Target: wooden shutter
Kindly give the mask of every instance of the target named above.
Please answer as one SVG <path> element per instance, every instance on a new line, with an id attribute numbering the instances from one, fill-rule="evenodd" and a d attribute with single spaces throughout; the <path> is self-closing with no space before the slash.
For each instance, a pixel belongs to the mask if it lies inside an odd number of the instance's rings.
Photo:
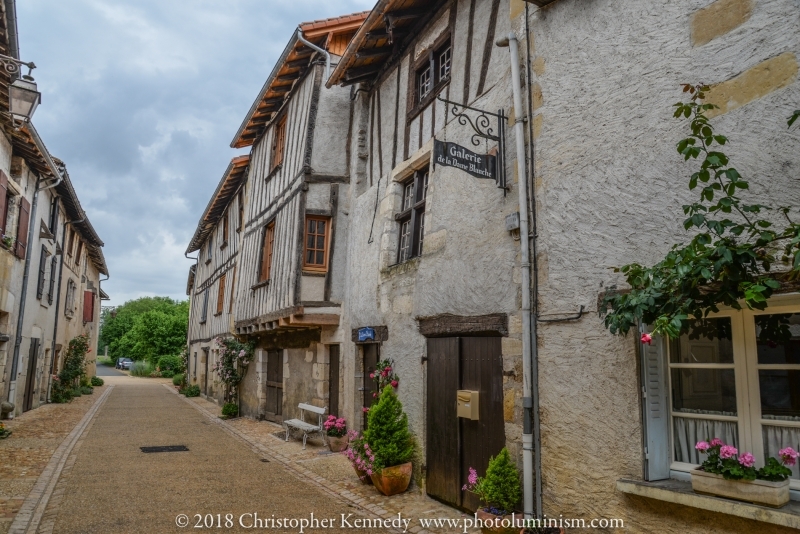
<path id="1" fill-rule="evenodd" d="M 216 306 L 216 314 L 222 314 L 224 307 L 225 291 L 226 277 L 226 273 L 223 273 L 219 279 L 218 292 L 218 296 Z"/>
<path id="2" fill-rule="evenodd" d="M 235 295 L 236 272 L 236 265 L 234 265 L 233 270 L 230 297 L 229 309 L 229 313 L 233 312 L 234 299 Z"/>
<path id="3" fill-rule="evenodd" d="M 0 234 L 5 235 L 5 231 L 7 222 L 7 201 L 8 179 L 5 173 L 0 169 Z"/>
<path id="4" fill-rule="evenodd" d="M 273 222 L 265 227 L 263 242 L 261 264 L 259 272 L 260 273 L 259 280 L 262 281 L 266 281 L 270 279 L 271 273 L 271 265 L 274 240 L 274 235 L 275 223 Z"/>
<path id="5" fill-rule="evenodd" d="M 43 295 L 44 290 L 45 280 L 47 252 L 46 246 L 42 244 L 41 250 L 37 286 L 37 299 L 41 299 Z"/>
<path id="6" fill-rule="evenodd" d="M 282 159 L 284 150 L 285 142 L 286 120 L 285 114 L 284 117 L 279 120 L 275 127 L 273 143 L 273 151 L 271 168 L 273 169 L 282 163 Z"/>
<path id="7" fill-rule="evenodd" d="M 28 235 L 30 211 L 31 207 L 29 202 L 26 198 L 22 197 L 20 198 L 19 217 L 16 240 L 16 249 L 15 253 L 18 258 L 24 259 L 26 256 L 28 245 Z"/>
<path id="8" fill-rule="evenodd" d="M 669 443 L 670 407 L 667 374 L 666 349 L 666 341 L 663 337 L 654 335 L 651 344 L 641 343 L 642 373 L 642 402 L 644 429 L 644 455 L 645 461 L 644 478 L 649 481 L 664 480 L 670 477 L 671 457 Z"/>
<path id="9" fill-rule="evenodd" d="M 84 291 L 83 320 L 84 323 L 88 322 L 92 322 L 94 317 L 94 293 L 91 291 Z"/>
<path id="10" fill-rule="evenodd" d="M 54 197 L 52 202 L 51 209 L 49 225 L 49 229 L 53 236 L 57 235 L 58 212 L 59 202 L 59 197 Z"/>
<path id="11" fill-rule="evenodd" d="M 57 256 L 53 255 L 51 259 L 51 274 L 49 282 L 49 289 L 47 297 L 48 303 L 51 304 L 53 303 L 54 297 L 55 284 L 58 264 L 57 261 Z"/>

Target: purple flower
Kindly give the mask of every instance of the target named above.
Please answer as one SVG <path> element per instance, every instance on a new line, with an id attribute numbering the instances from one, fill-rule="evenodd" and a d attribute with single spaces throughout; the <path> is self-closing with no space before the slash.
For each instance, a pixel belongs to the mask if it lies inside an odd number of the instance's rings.
<path id="1" fill-rule="evenodd" d="M 738 454 L 738 450 L 735 447 L 727 445 L 722 445 L 720 451 L 720 458 L 725 459 L 732 458 Z"/>
<path id="2" fill-rule="evenodd" d="M 697 451 L 703 453 L 707 452 L 710 447 L 709 443 L 705 441 L 701 441 L 697 443 L 695 447 Z"/>
<path id="3" fill-rule="evenodd" d="M 474 486 L 477 482 L 478 476 L 476 471 L 474 468 L 470 467 L 469 469 L 468 482 L 470 486 Z"/>
<path id="4" fill-rule="evenodd" d="M 741 465 L 748 468 L 753 466 L 755 462 L 755 458 L 750 452 L 746 452 L 739 457 L 738 460 Z"/>
<path id="5" fill-rule="evenodd" d="M 722 446 L 725 444 L 718 438 L 713 438 L 710 443 L 711 448 L 712 447 L 718 446 Z"/>

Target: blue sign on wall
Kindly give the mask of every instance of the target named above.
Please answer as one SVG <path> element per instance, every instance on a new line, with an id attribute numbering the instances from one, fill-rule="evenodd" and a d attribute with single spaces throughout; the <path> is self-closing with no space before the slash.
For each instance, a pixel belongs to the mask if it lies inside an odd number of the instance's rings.
<path id="1" fill-rule="evenodd" d="M 370 327 L 366 327 L 358 329 L 358 341 L 363 342 L 373 340 L 375 340 L 375 330 Z"/>

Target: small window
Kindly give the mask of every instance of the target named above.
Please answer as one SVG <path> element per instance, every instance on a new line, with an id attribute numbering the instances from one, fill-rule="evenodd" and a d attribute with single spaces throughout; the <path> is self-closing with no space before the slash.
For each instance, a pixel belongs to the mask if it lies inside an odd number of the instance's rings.
<path id="1" fill-rule="evenodd" d="M 208 305 L 208 301 L 209 295 L 208 288 L 205 289 L 203 296 L 203 303 L 200 323 L 205 323 L 207 320 Z"/>
<path id="2" fill-rule="evenodd" d="M 327 271 L 328 266 L 327 255 L 327 249 L 330 221 L 328 218 L 320 217 L 307 217 L 306 224 L 304 255 L 304 269 L 316 271 Z"/>
<path id="3" fill-rule="evenodd" d="M 408 181 L 403 184 L 403 195 L 401 212 L 395 217 L 399 224 L 399 237 L 397 263 L 401 263 L 422 254 L 425 228 L 425 207 L 428 189 L 429 172 L 426 168 L 416 172 Z"/>
<path id="4" fill-rule="evenodd" d="M 207 257 L 206 261 L 207 263 L 211 261 L 213 252 L 213 233 L 209 235 L 207 247 Z"/>
<path id="5" fill-rule="evenodd" d="M 234 265 L 232 279 L 230 296 L 229 309 L 228 313 L 233 313 L 234 298 L 235 294 L 236 272 L 236 265 Z"/>
<path id="6" fill-rule="evenodd" d="M 224 309 L 226 276 L 226 273 L 223 273 L 219 279 L 218 288 L 218 294 L 216 306 L 216 315 L 221 315 Z"/>
<path id="7" fill-rule="evenodd" d="M 417 89 L 419 100 L 421 100 L 426 97 L 431 90 L 433 85 L 432 81 L 431 70 L 431 65 L 427 65 L 417 72 Z"/>
<path id="8" fill-rule="evenodd" d="M 277 123 L 274 128 L 272 152 L 272 160 L 271 169 L 274 169 L 282 163 L 283 154 L 285 145 L 286 121 L 286 115 L 284 115 Z"/>
<path id="9" fill-rule="evenodd" d="M 270 279 L 275 227 L 275 221 L 271 222 L 265 227 L 262 239 L 262 246 L 261 263 L 259 273 L 259 281 L 264 282 Z"/>
<path id="10" fill-rule="evenodd" d="M 71 279 L 68 280 L 65 304 L 64 313 L 66 317 L 70 318 L 74 315 L 76 287 L 75 282 Z"/>
<path id="11" fill-rule="evenodd" d="M 67 252 L 67 254 L 71 257 L 73 253 L 75 237 L 75 231 L 71 227 L 70 231 L 70 235 L 68 243 Z"/>
<path id="12" fill-rule="evenodd" d="M 243 230 L 244 225 L 244 197 L 243 190 L 240 190 L 238 194 L 238 212 L 237 231 Z"/>
<path id="13" fill-rule="evenodd" d="M 229 215 L 227 211 L 223 214 L 222 221 L 222 237 L 223 241 L 221 244 L 221 248 L 227 245 L 229 237 Z"/>
<path id="14" fill-rule="evenodd" d="M 55 287 L 57 271 L 58 263 L 58 258 L 55 254 L 51 258 L 50 276 L 49 283 L 49 289 L 47 297 L 48 304 L 52 304 L 54 299 L 55 291 Z"/>
<path id="15" fill-rule="evenodd" d="M 76 257 L 76 266 L 79 266 L 81 263 L 83 248 L 83 243 L 84 242 L 80 241 L 78 243 L 78 247 Z"/>
<path id="16" fill-rule="evenodd" d="M 417 105 L 439 86 L 439 84 L 449 80 L 451 68 L 452 56 L 450 40 L 448 38 L 443 44 L 436 49 L 428 52 L 426 61 L 417 68 L 415 89 L 416 97 L 416 103 Z"/>
<path id="17" fill-rule="evenodd" d="M 451 64 L 451 48 L 449 43 L 445 43 L 447 44 L 437 52 L 438 72 L 438 81 L 448 78 L 450 74 Z"/>
<path id="18" fill-rule="evenodd" d="M 59 201 L 59 197 L 55 196 L 53 199 L 51 205 L 50 215 L 48 228 L 52 235 L 55 236 L 57 232 L 58 213 Z"/>

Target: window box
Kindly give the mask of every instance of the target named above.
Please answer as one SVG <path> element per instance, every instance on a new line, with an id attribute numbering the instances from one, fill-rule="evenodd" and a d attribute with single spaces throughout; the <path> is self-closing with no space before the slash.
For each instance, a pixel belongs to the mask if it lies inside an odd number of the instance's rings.
<path id="1" fill-rule="evenodd" d="M 692 489 L 698 493 L 708 494 L 779 508 L 788 503 L 790 499 L 789 484 L 789 479 L 781 482 L 773 482 L 762 480 L 743 481 L 727 480 L 721 475 L 706 472 L 700 469 L 696 469 L 691 472 L 691 479 Z"/>

